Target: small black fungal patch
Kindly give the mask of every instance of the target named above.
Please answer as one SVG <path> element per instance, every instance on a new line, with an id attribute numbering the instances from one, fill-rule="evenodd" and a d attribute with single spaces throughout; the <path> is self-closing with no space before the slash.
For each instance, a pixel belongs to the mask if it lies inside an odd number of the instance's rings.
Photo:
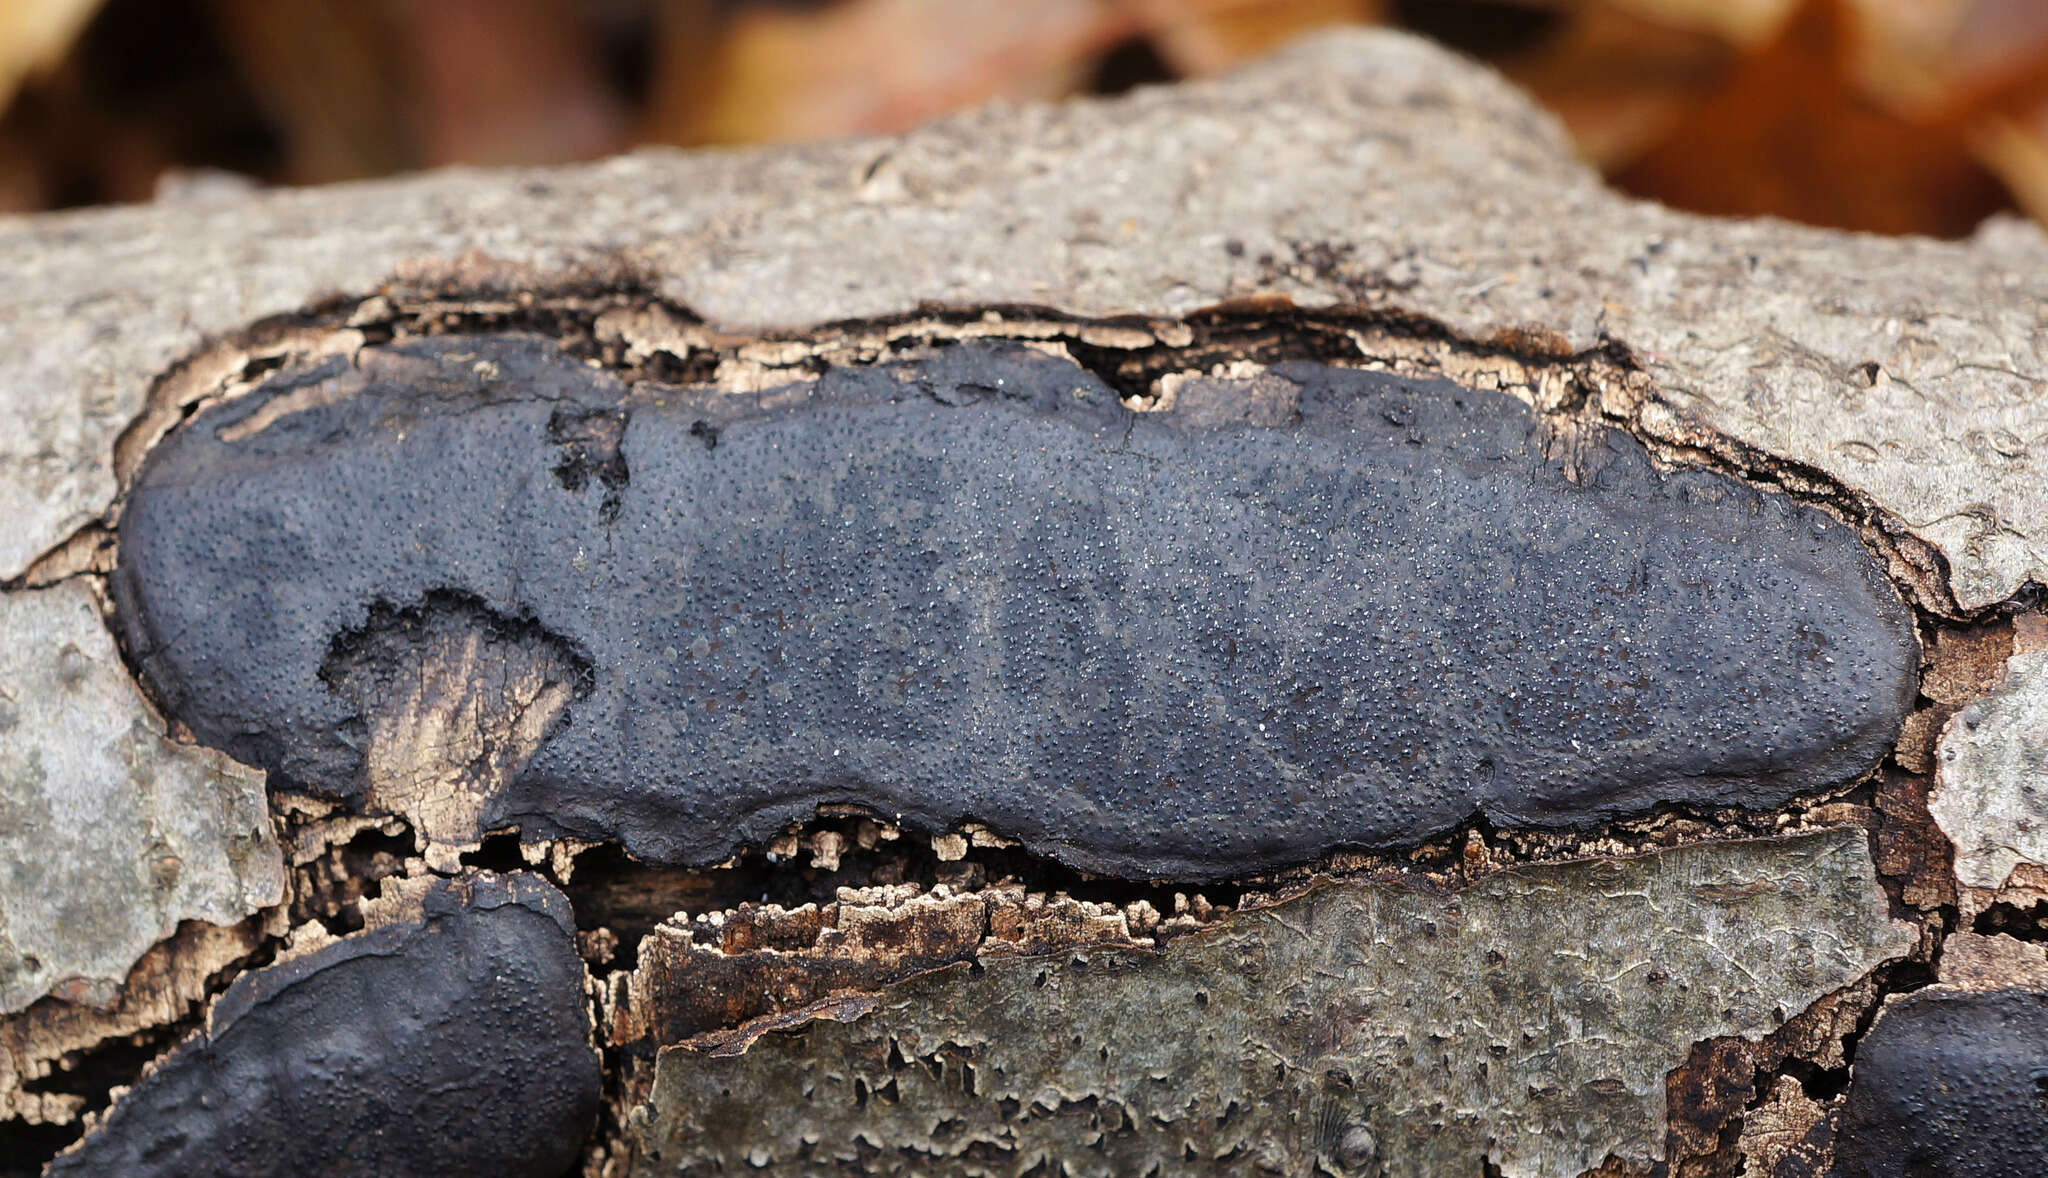
<path id="1" fill-rule="evenodd" d="M 104 1122 L 49 1166 L 45 1175 L 264 1177 L 289 1174 L 357 1174 L 556 1178 L 572 1165 L 598 1110 L 601 1076 L 582 999 L 583 968 L 574 951 L 568 900 L 536 876 L 481 876 L 437 885 L 425 898 L 423 920 L 368 930 L 236 980 L 211 1013 L 208 1030 L 178 1046 L 117 1101 Z"/>
<path id="2" fill-rule="evenodd" d="M 2048 991 L 2014 989 L 1975 993 L 1935 990 L 1916 992 L 1888 1008 L 1858 1048 L 1836 1150 L 1835 1178 L 2004 1178 L 2048 1174 L 2048 1008 Z"/>
<path id="3" fill-rule="evenodd" d="M 606 491 L 600 506 L 600 518 L 608 523 L 617 519 L 623 490 L 630 484 L 630 472 L 621 448 L 629 416 L 626 411 L 597 409 L 578 412 L 557 411 L 549 416 L 548 440 L 560 448 L 561 455 L 552 469 L 556 480 L 566 491 L 579 492 L 594 474 Z"/>
<path id="4" fill-rule="evenodd" d="M 1762 807 L 1861 776 L 1885 753 L 1916 690 L 1917 647 L 1908 613 L 1853 533 L 1819 512 L 1707 472 L 1658 473 L 1633 438 L 1609 432 L 1576 482 L 1544 454 L 1533 414 L 1505 395 L 1310 364 L 1283 365 L 1259 380 L 1191 382 L 1172 411 L 1135 414 L 1084 368 L 1013 344 L 971 344 L 748 396 L 616 381 L 532 337 L 474 335 L 413 341 L 364 351 L 365 391 L 236 428 L 276 398 L 269 390 L 203 412 L 151 452 L 125 504 L 113 584 L 122 638 L 149 690 L 204 741 L 316 794 L 362 796 L 361 703 L 322 682 L 323 658 L 374 616 L 457 600 L 537 628 L 588 665 L 589 687 L 487 807 L 492 827 L 620 841 L 643 861 L 703 865 L 836 803 L 939 829 L 970 818 L 1084 870 L 1151 878 L 1238 877 L 1348 846 L 1411 844 L 1481 812 L 1497 823 L 1573 828 L 1668 803 Z"/>

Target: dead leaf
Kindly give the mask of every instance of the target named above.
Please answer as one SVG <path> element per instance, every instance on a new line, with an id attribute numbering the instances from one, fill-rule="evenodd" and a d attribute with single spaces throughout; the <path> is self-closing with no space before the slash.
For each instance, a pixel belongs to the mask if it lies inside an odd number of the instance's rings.
<path id="1" fill-rule="evenodd" d="M 2000 182 L 1972 156 L 1969 143 L 1952 128 L 1884 108 L 1866 93 L 1855 73 L 1862 32 L 1847 0 L 1806 0 L 1774 41 L 1744 61 L 1711 99 L 1675 126 L 1665 141 L 1615 178 L 1628 189 L 1686 209 L 1733 215 L 1779 215 L 1813 224 L 1888 233 L 1965 234 L 2009 199 Z"/>

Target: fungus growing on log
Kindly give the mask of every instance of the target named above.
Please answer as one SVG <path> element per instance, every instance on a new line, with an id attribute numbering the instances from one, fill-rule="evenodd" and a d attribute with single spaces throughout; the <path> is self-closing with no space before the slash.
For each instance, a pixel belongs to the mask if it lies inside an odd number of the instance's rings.
<path id="1" fill-rule="evenodd" d="M 273 785 L 409 814 L 434 842 L 466 846 L 490 829 L 617 840 L 642 861 L 704 865 L 830 805 L 855 806 L 933 830 L 971 819 L 1077 868 L 1137 878 L 1237 877 L 1347 847 L 1410 844 L 1468 819 L 1566 829 L 1671 804 L 1762 808 L 1863 775 L 1883 755 L 1914 695 L 1918 654 L 1908 613 L 1854 533 L 1823 513 L 1710 472 L 1659 472 L 1628 435 L 1600 429 L 1569 461 L 1546 456 L 1543 423 L 1509 396 L 1305 362 L 1183 384 L 1171 408 L 1136 413 L 1081 365 L 1018 345 L 966 344 L 749 394 L 621 381 L 533 337 L 487 335 L 411 340 L 277 376 L 254 394 L 205 409 L 148 455 L 123 508 L 114 585 L 119 631 L 147 688 L 204 742 L 274 772 Z"/>
<path id="2" fill-rule="evenodd" d="M 556 1177 L 572 1164 L 597 1114 L 601 1076 L 583 1000 L 584 969 L 574 950 L 568 900 L 537 877 L 515 874 L 433 882 L 418 898 L 416 911 L 238 979 L 210 1012 L 206 1028 L 158 1061 L 79 1145 L 50 1164 L 47 1175 L 221 1176 L 337 1173 Z"/>
<path id="3" fill-rule="evenodd" d="M 1989 1178 L 2038 1173 L 2048 1155 L 2048 992 L 2032 989 L 2004 989 L 1975 992 L 1938 987 L 1908 995 L 1888 1007 L 1859 1047 L 1842 1121 L 1836 1178 Z"/>

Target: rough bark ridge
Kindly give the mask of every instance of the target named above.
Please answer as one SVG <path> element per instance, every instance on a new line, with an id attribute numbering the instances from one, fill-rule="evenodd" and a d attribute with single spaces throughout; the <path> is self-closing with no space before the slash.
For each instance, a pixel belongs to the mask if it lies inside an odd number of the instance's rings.
<path id="1" fill-rule="evenodd" d="M 189 1131 L 164 1113 L 204 1099 L 208 1067 L 251 1067 L 243 1106 L 191 1124 L 192 1141 L 327 1124 L 293 1147 L 378 1165 L 353 1121 L 293 1113 L 309 1067 L 350 1094 L 409 1067 L 364 1044 L 380 1012 L 323 998 L 373 960 L 402 994 L 390 1024 L 487 1056 L 509 1020 L 530 1028 L 540 1086 L 496 1085 L 467 1122 L 514 1156 L 405 1154 L 444 1172 L 559 1163 L 575 1137 L 591 1175 L 729 1168 L 1115 1172 L 1768 1174 L 1891 1173 L 1884 1127 L 1907 1124 L 1930 1172 L 1975 1176 L 2005 1163 L 1947 1129 L 1967 1110 L 1897 1094 L 1933 1075 L 2020 1117 L 2034 1064 L 1982 1046 L 2037 1015 L 2048 974 L 2029 735 L 2043 713 L 2039 437 L 2048 436 L 2048 243 L 2014 223 L 1952 245 L 1693 219 L 1615 198 L 1569 160 L 1554 129 L 1490 75 L 1397 36 L 1340 36 L 1308 44 L 1232 79 L 1103 103 L 980 113 L 892 141 L 713 156 L 641 156 L 586 170 L 478 175 L 0 223 L 20 280 L 0 294 L 0 508 L 19 524 L 0 537 L 0 812 L 25 816 L 0 828 L 0 1132 L 27 1173 L 90 1130 L 60 1168 L 141 1151 Z M 582 650 L 472 597 L 368 604 L 314 678 L 361 717 L 362 789 L 314 791 L 251 770 L 193 746 L 175 705 L 159 720 L 99 622 L 127 493 L 167 438 L 254 406 L 242 436 L 342 405 L 391 347 L 457 350 L 508 333 L 545 340 L 641 397 L 689 385 L 743 398 L 1000 342 L 1073 366 L 1130 410 L 1258 416 L 1300 363 L 1434 380 L 1522 402 L 1534 453 L 1583 479 L 1617 429 L 1671 481 L 1732 478 L 1754 502 L 1855 534 L 1912 612 L 1922 669 L 1896 740 L 1768 798 L 1660 796 L 1559 832 L 1460 816 L 1380 850 L 1320 849 L 1304 867 L 1248 863 L 1201 887 L 1077 873 L 988 827 L 828 805 L 709 867 L 643 864 L 544 813 L 479 806 L 569 724 L 602 668 Z M 535 476 L 615 522 L 642 476 L 631 414 L 605 403 L 535 424 L 550 460 Z M 346 1046 L 251 1065 L 239 1044 L 267 1020 Z M 434 983 L 444 936 L 474 937 L 469 974 Z M 492 999 L 500 972 L 545 964 L 517 1007 Z M 447 1140 L 448 1111 L 373 1117 Z M 715 453 L 721 428 L 710 417 L 679 446 Z M 449 1020 L 428 1008 L 469 992 L 478 1018 Z M 256 538 L 229 530 L 212 541 L 221 560 Z"/>

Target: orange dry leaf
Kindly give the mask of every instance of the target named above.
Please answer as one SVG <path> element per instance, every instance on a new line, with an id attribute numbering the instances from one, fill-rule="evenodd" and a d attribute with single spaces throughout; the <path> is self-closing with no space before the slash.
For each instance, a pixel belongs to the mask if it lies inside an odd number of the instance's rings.
<path id="1" fill-rule="evenodd" d="M 59 62 L 99 6 L 102 0 L 0 0 L 0 110 L 4 110 L 22 82 L 32 75 L 49 71 Z"/>
<path id="2" fill-rule="evenodd" d="M 1184 76 L 1201 76 L 1221 71 L 1276 47 L 1312 29 L 1341 24 L 1377 23 L 1386 17 L 1384 0 L 1123 0 L 1126 6 L 1141 17 L 1149 38 L 1167 64 Z"/>
<path id="3" fill-rule="evenodd" d="M 1174 73 L 1194 77 L 1227 68 L 1312 28 L 1377 18 L 1380 0 L 849 0 L 817 7 L 743 6 L 723 25 L 703 0 L 693 0 L 666 21 L 657 79 L 646 122 L 648 138 L 674 143 L 794 140 L 900 130 L 945 112 L 995 97 L 1054 98 L 1085 89 L 1105 51 L 1142 37 Z"/>
<path id="4" fill-rule="evenodd" d="M 1872 34 L 1863 73 L 1872 91 L 1894 106 L 1915 112 L 1925 121 L 1949 127 L 1990 168 L 2000 175 L 2021 205 L 2048 223 L 2048 4 L 2038 0 L 1861 0 L 1873 14 Z"/>
<path id="5" fill-rule="evenodd" d="M 989 98 L 1051 98 L 1227 69 L 1308 30 L 1337 23 L 1404 24 L 1499 65 L 1566 122 L 1586 156 L 1628 185 L 1684 207 L 1895 231 L 1961 233 L 2011 193 L 2048 220 L 2048 0 L 663 0 L 291 0 L 0 0 L 0 93 L 70 37 L 70 56 L 31 79 L 0 128 L 0 206 L 147 197 L 165 167 L 224 166 L 274 180 L 313 182 L 407 170 L 444 162 L 541 162 L 590 156 L 640 140 L 679 143 L 795 140 L 895 130 Z M 102 15 L 74 39 L 79 21 L 97 5 Z"/>
<path id="6" fill-rule="evenodd" d="M 1501 63 L 1504 71 L 1565 123 L 1583 155 L 1606 172 L 1618 170 L 1669 138 L 1674 127 L 1727 77 L 1740 57 L 1737 48 L 1712 31 L 1649 20 L 1626 7 L 1593 2 L 1569 20 L 1560 31 L 1535 50 Z"/>
<path id="7" fill-rule="evenodd" d="M 217 0 L 218 27 L 269 122 L 282 129 L 287 154 L 281 179 L 295 183 L 314 183 L 381 175 L 415 165 L 399 131 L 403 99 L 398 88 L 398 67 L 389 54 L 385 32 L 372 9 L 342 0 L 301 0 L 287 5 L 265 0 Z"/>
<path id="8" fill-rule="evenodd" d="M 1707 102 L 1673 128 L 1666 140 L 1616 177 L 1624 187 L 1684 208 L 1736 215 L 1774 214 L 1817 224 L 1892 233 L 1964 234 L 2008 199 L 2000 183 L 1973 157 L 1970 144 L 1954 127 L 1889 110 L 1868 96 L 1855 73 L 1861 47 L 1859 23 L 1845 0 L 1805 0 L 1775 40 L 1747 59 Z"/>
<path id="9" fill-rule="evenodd" d="M 350 0 L 217 0 L 221 29 L 264 108 L 289 145 L 286 177 L 297 182 L 322 182 L 451 163 L 520 164 L 587 158 L 626 147 L 626 109 L 604 79 L 579 6 L 571 0 L 438 0 L 422 4 L 363 5 Z"/>
<path id="10" fill-rule="evenodd" d="M 812 8 L 744 6 L 724 29 L 694 21 L 671 24 L 646 124 L 647 138 L 673 143 L 781 141 L 900 130 L 946 111 L 1000 96 L 1048 97 L 1072 91 L 1087 69 L 1086 59 L 1138 30 L 1137 16 L 1110 0 L 858 0 Z"/>
<path id="11" fill-rule="evenodd" d="M 1710 33 L 1731 44 L 1750 45 L 1765 41 L 1780 27 L 1795 5 L 1796 0 L 1595 0 L 1599 4 L 1643 21 L 1676 30 Z"/>
<path id="12" fill-rule="evenodd" d="M 407 7 L 398 39 L 418 117 L 412 135 L 421 163 L 534 164 L 591 158 L 625 148 L 628 116 L 623 102 L 608 89 L 578 3 L 573 0 L 437 0 Z"/>

